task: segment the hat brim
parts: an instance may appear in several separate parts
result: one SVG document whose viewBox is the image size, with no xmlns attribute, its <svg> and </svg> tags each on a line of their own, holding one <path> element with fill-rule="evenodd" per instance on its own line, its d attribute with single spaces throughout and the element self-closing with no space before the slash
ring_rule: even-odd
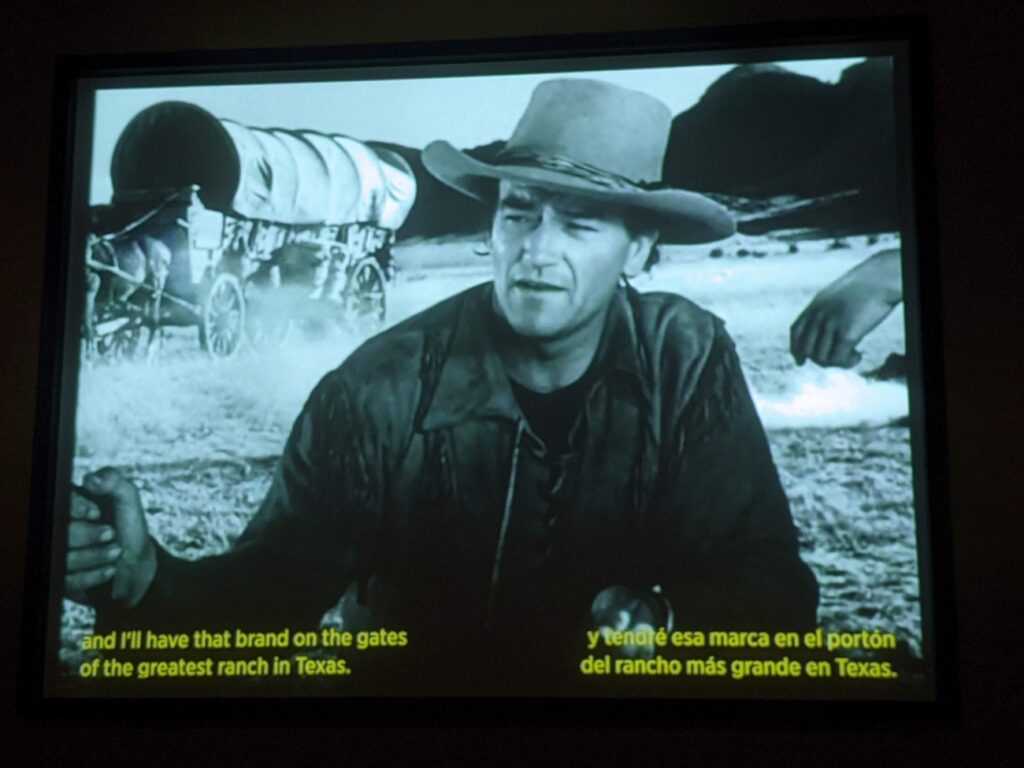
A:
<svg viewBox="0 0 1024 768">
<path fill-rule="evenodd" d="M 588 180 L 545 168 L 522 165 L 507 166 L 485 163 L 466 154 L 444 141 L 434 141 L 422 151 L 422 160 L 428 171 L 444 183 L 469 196 L 484 202 L 493 202 L 493 180 L 506 180 L 582 196 L 651 212 L 659 219 L 660 241 L 669 244 L 695 244 L 716 241 L 730 236 L 736 232 L 735 219 L 725 207 L 698 193 L 676 189 L 632 189 L 610 188 Z"/>
</svg>

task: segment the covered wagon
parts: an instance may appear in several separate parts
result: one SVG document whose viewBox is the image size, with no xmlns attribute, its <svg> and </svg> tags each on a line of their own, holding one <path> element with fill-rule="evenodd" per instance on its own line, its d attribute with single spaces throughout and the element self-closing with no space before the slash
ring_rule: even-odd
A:
<svg viewBox="0 0 1024 768">
<path fill-rule="evenodd" d="M 404 222 L 416 197 L 416 182 L 408 163 L 394 151 L 338 134 L 276 128 L 252 128 L 213 115 L 192 103 L 162 102 L 143 110 L 128 123 L 115 145 L 111 168 L 113 195 L 109 205 L 95 207 L 86 264 L 88 268 L 85 335 L 92 348 L 102 352 L 133 350 L 145 328 L 151 338 L 167 325 L 198 325 L 200 342 L 214 357 L 234 356 L 246 338 L 255 341 L 277 333 L 295 317 L 332 316 L 366 334 L 384 322 L 394 232 Z"/>
</svg>

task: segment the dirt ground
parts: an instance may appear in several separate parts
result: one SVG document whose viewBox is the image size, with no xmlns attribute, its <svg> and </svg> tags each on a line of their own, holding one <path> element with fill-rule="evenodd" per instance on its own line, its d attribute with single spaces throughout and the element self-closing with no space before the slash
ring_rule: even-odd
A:
<svg viewBox="0 0 1024 768">
<path fill-rule="evenodd" d="M 870 381 L 861 376 L 904 347 L 902 313 L 897 311 L 866 340 L 857 371 L 824 371 L 810 364 L 798 369 L 787 352 L 789 325 L 816 290 L 880 247 L 855 238 L 847 248 L 832 250 L 826 241 L 800 242 L 796 253 L 788 253 L 788 243 L 764 239 L 731 242 L 721 258 L 709 258 L 709 247 L 669 249 L 653 273 L 636 280 L 637 289 L 678 291 L 721 316 L 735 340 L 800 532 L 802 554 L 821 584 L 820 623 L 827 628 L 878 629 L 896 633 L 916 654 L 921 646 L 921 626 L 910 442 L 905 385 Z M 291 342 L 273 353 L 246 351 L 232 361 L 210 362 L 198 348 L 195 329 L 178 329 L 169 334 L 155 363 L 114 362 L 90 365 L 80 373 L 74 468 L 76 481 L 85 472 L 108 464 L 124 469 L 139 485 L 153 534 L 172 553 L 193 558 L 228 548 L 259 505 L 292 421 L 309 391 L 322 374 L 340 363 L 359 341 L 339 334 L 314 344 Z M 389 293 L 388 322 L 396 322 L 458 290 L 488 279 L 488 261 L 473 254 L 474 243 L 415 244 L 395 252 L 400 271 Z M 81 662 L 80 637 L 92 629 L 92 610 L 64 601 L 60 658 L 70 672 Z M 764 256 L 738 256 L 739 248 L 760 249 Z"/>
</svg>

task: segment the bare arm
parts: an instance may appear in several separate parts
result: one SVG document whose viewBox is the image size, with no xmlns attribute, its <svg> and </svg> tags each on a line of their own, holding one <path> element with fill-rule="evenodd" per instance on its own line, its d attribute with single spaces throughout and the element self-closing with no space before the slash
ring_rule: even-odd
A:
<svg viewBox="0 0 1024 768">
<path fill-rule="evenodd" d="M 882 322 L 902 300 L 900 252 L 897 248 L 876 253 L 819 291 L 791 326 L 791 353 L 799 366 L 809 359 L 822 366 L 852 367 L 860 361 L 861 355 L 855 348 L 865 336 Z"/>
</svg>

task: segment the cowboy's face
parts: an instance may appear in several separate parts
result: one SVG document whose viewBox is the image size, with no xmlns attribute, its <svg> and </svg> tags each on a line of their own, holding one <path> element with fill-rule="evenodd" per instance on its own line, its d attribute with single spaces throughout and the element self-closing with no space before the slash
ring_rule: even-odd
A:
<svg viewBox="0 0 1024 768">
<path fill-rule="evenodd" d="M 491 235 L 496 299 L 500 310 L 515 331 L 527 337 L 550 339 L 566 336 L 591 324 L 600 324 L 621 276 L 633 277 L 642 270 L 656 238 L 656 233 L 631 233 L 620 215 L 613 210 L 585 198 L 501 180 Z"/>
</svg>

